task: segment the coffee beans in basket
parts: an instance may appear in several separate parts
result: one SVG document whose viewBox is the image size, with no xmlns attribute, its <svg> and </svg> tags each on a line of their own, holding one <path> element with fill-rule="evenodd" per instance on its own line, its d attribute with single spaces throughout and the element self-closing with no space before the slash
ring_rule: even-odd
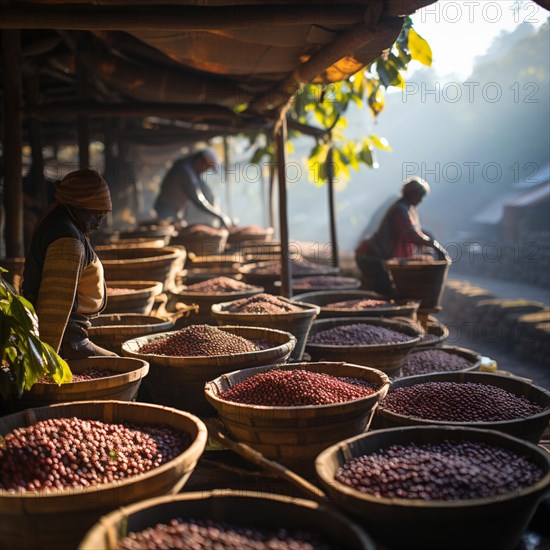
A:
<svg viewBox="0 0 550 550">
<path fill-rule="evenodd" d="M 356 324 L 343 325 L 324 330 L 318 332 L 309 339 L 308 343 L 312 344 L 329 345 L 378 345 L 400 343 L 411 339 L 412 337 L 402 333 L 380 326 L 356 323 Z"/>
<path fill-rule="evenodd" d="M 99 484 L 124 480 L 155 468 L 181 454 L 190 444 L 189 436 L 166 426 L 129 424 L 109 424 L 95 420 L 88 420 L 72 417 L 42 420 L 31 426 L 17 428 L 4 436 L 6 448 L 0 448 L 0 489 L 11 491 L 43 491 L 47 492 L 75 487 L 83 488 Z"/>
<path fill-rule="evenodd" d="M 209 293 L 234 292 L 252 289 L 252 286 L 228 277 L 222 276 L 193 284 L 185 287 L 186 291 L 198 292 L 207 294 Z"/>
<path fill-rule="evenodd" d="M 275 406 L 303 406 L 336 404 L 366 397 L 374 393 L 377 388 L 363 380 L 346 377 L 335 377 L 322 373 L 317 373 L 300 369 L 287 370 L 274 369 L 267 372 L 254 375 L 218 395 L 223 400 L 252 405 Z"/>
<path fill-rule="evenodd" d="M 428 350 L 414 352 L 409 355 L 402 369 L 402 376 L 410 376 L 440 372 L 451 372 L 463 370 L 473 366 L 472 362 L 460 355 L 437 349 L 430 349 Z"/>
<path fill-rule="evenodd" d="M 193 356 L 205 356 L 226 355 L 258 351 L 266 347 L 259 342 L 254 342 L 220 329 L 207 325 L 193 325 L 175 332 L 164 338 L 158 339 L 141 346 L 139 352 L 145 354 L 151 354 L 182 357 Z"/>
<path fill-rule="evenodd" d="M 392 303 L 384 300 L 370 299 L 351 299 L 353 300 L 348 300 L 330 303 L 322 307 L 326 309 L 334 309 L 357 310 L 365 309 L 388 306 Z"/>
<path fill-rule="evenodd" d="M 273 295 L 265 293 L 261 293 L 254 296 L 234 301 L 223 310 L 230 313 L 246 313 L 269 314 L 277 314 L 303 311 L 300 307 L 295 305 L 288 301 Z"/>
<path fill-rule="evenodd" d="M 467 382 L 463 383 L 451 382 L 429 382 L 410 386 L 392 389 L 380 404 L 380 409 L 399 414 L 429 420 L 452 422 L 486 422 L 507 421 L 525 418 L 542 412 L 543 408 L 522 396 L 518 396 L 504 389 L 491 385 Z"/>
<path fill-rule="evenodd" d="M 329 550 L 334 547 L 325 541 L 320 534 L 302 529 L 262 529 L 249 525 L 237 525 L 232 523 L 215 521 L 210 519 L 186 519 L 176 518 L 165 524 L 160 524 L 137 533 L 131 533 L 119 543 L 118 550 L 141 550 L 145 548 L 152 550 L 161 550 L 169 548 L 180 549 L 227 550 L 258 549 L 299 550 Z"/>
</svg>

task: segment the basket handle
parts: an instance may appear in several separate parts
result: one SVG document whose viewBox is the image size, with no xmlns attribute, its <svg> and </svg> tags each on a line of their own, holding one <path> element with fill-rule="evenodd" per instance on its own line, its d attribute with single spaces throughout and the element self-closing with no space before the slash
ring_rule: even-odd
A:
<svg viewBox="0 0 550 550">
<path fill-rule="evenodd" d="M 327 495 L 317 487 L 296 473 L 277 462 L 267 459 L 259 452 L 243 443 L 237 442 L 230 438 L 223 430 L 219 422 L 215 420 L 211 419 L 206 422 L 208 429 L 209 436 L 228 449 L 238 454 L 247 460 L 259 466 L 280 478 L 284 479 L 300 489 L 311 499 L 327 507 L 332 507 L 331 503 L 328 499 Z"/>
</svg>

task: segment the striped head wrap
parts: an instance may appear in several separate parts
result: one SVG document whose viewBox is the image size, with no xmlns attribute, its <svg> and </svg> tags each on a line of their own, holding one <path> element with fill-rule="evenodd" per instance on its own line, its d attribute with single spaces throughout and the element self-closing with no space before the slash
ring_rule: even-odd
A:
<svg viewBox="0 0 550 550">
<path fill-rule="evenodd" d="M 98 172 L 90 169 L 82 169 L 67 174 L 61 181 L 56 183 L 55 188 L 55 200 L 63 205 L 100 211 L 112 211 L 111 197 L 108 185 Z"/>
</svg>

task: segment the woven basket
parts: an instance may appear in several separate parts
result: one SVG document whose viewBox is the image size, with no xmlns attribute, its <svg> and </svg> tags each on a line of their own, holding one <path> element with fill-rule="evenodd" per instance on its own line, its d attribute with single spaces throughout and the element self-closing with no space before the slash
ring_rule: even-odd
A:
<svg viewBox="0 0 550 550">
<path fill-rule="evenodd" d="M 121 353 L 121 346 L 125 341 L 142 336 L 164 332 L 171 330 L 174 325 L 174 321 L 155 316 L 140 314 L 111 314 L 107 315 L 101 315 L 90 320 L 92 325 L 88 330 L 89 338 L 96 344 L 116 353 Z"/>
<path fill-rule="evenodd" d="M 225 311 L 232 302 L 218 303 L 211 306 L 211 315 L 219 325 L 255 326 L 288 331 L 296 337 L 296 346 L 291 354 L 291 360 L 301 360 L 303 355 L 308 335 L 314 320 L 319 313 L 319 307 L 314 305 L 306 304 L 299 302 L 291 301 L 281 297 L 281 299 L 301 308 L 302 310 L 298 312 L 289 312 L 277 314 L 241 313 L 233 313 Z"/>
<path fill-rule="evenodd" d="M 201 255 L 197 255 L 189 251 L 186 266 L 191 269 L 200 268 L 211 268 L 216 269 L 223 268 L 228 269 L 232 268 L 237 274 L 238 268 L 242 262 L 242 256 L 237 253 L 230 253 L 207 255 L 208 256 Z"/>
<path fill-rule="evenodd" d="M 428 317 L 426 327 L 422 327 L 425 333 L 416 347 L 419 348 L 424 348 L 441 347 L 442 343 L 449 337 L 449 329 L 435 317 L 429 314 Z"/>
<path fill-rule="evenodd" d="M 245 227 L 237 228 L 230 231 L 228 238 L 228 245 L 234 246 L 235 245 L 241 245 L 247 243 L 257 244 L 258 243 L 268 243 L 272 241 L 274 233 L 274 228 L 270 227 L 260 230 L 252 232 L 253 231 L 247 231 L 246 225 Z"/>
<path fill-rule="evenodd" d="M 491 549 L 508 550 L 514 549 L 541 499 L 550 487 L 550 454 L 543 449 L 510 436 L 487 430 L 429 426 L 380 430 L 342 441 L 322 452 L 315 463 L 318 476 L 333 502 L 365 528 L 383 548 L 421 550 L 460 550 L 464 549 L 481 550 Z M 448 501 L 427 501 L 396 498 L 391 499 L 362 493 L 335 480 L 335 475 L 339 467 L 352 458 L 375 452 L 394 444 L 413 444 L 441 443 L 446 440 L 478 442 L 489 444 L 508 449 L 528 458 L 540 466 L 544 472 L 543 479 L 527 488 L 490 498 Z"/>
<path fill-rule="evenodd" d="M 212 415 L 213 410 L 204 397 L 204 386 L 207 381 L 237 369 L 248 368 L 275 363 L 281 363 L 287 360 L 296 343 L 296 339 L 290 333 L 271 329 L 251 327 L 227 326 L 220 329 L 250 340 L 260 340 L 269 342 L 273 347 L 256 352 L 250 352 L 231 355 L 223 355 L 204 357 L 180 357 L 149 354 L 143 354 L 138 351 L 145 343 L 168 337 L 170 333 L 158 334 L 131 340 L 123 344 L 122 353 L 126 356 L 135 357 L 148 361 L 152 367 L 144 387 L 155 403 L 181 408 L 200 415 Z"/>
<path fill-rule="evenodd" d="M 92 487 L 43 493 L 30 492 L 14 493 L 0 490 L 0 547 L 7 549 L 74 549 L 85 534 L 103 515 L 121 506 L 153 497 L 176 493 L 185 485 L 206 445 L 207 433 L 205 425 L 196 417 L 180 410 L 139 403 L 129 403 L 118 401 L 86 401 L 75 403 L 66 403 L 33 409 L 0 418 L 0 434 L 4 435 L 17 428 L 31 425 L 43 419 L 75 417 L 112 423 L 128 422 L 168 426 L 189 434 L 192 444 L 176 458 L 146 473 L 124 480 Z"/>
<path fill-rule="evenodd" d="M 332 290 L 309 292 L 294 296 L 293 299 L 302 302 L 316 305 L 320 307 L 319 319 L 334 318 L 369 317 L 383 317 L 387 318 L 398 317 L 408 317 L 415 320 L 417 312 L 419 306 L 419 302 L 407 301 L 398 301 L 394 304 L 389 304 L 379 307 L 374 307 L 357 310 L 343 309 L 330 309 L 323 306 L 333 303 L 350 300 L 361 299 L 374 299 L 383 300 L 385 298 L 374 292 L 361 290 L 338 290 L 334 289 Z"/>
<path fill-rule="evenodd" d="M 125 288 L 134 290 L 134 292 L 118 295 L 111 295 L 107 297 L 107 304 L 103 312 L 104 314 L 115 313 L 128 313 L 149 314 L 152 310 L 156 296 L 162 293 L 163 287 L 163 283 L 156 281 L 106 281 L 107 288 Z"/>
<path fill-rule="evenodd" d="M 183 518 L 210 519 L 217 522 L 225 522 L 277 531 L 281 528 L 305 530 L 320 533 L 331 547 L 352 550 L 375 550 L 375 546 L 368 536 L 352 522 L 344 516 L 313 502 L 281 495 L 247 491 L 216 490 L 206 492 L 202 491 L 152 499 L 135 504 L 116 511 L 103 518 L 86 536 L 78 550 L 111 550 L 113 541 L 117 541 L 123 532 L 136 532 L 154 526 L 159 523 L 166 523 L 177 517 Z"/>
<path fill-rule="evenodd" d="M 185 262 L 186 254 L 185 249 L 181 247 L 144 248 L 138 247 L 130 248 L 119 245 L 96 246 L 96 251 L 103 265 L 106 280 L 121 281 L 162 281 L 164 289 L 172 287 L 175 282 L 175 275 L 182 269 Z"/>
<path fill-rule="evenodd" d="M 337 280 L 332 284 L 327 285 L 327 283 L 322 280 L 327 276 L 320 276 L 314 275 L 314 276 L 295 278 L 292 281 L 292 292 L 298 294 L 322 291 L 330 291 L 357 290 L 361 287 L 361 280 L 352 277 L 330 276 Z M 276 281 L 275 284 L 276 288 L 280 290 L 282 285 L 280 281 Z M 304 281 L 311 279 L 306 285 Z"/>
<path fill-rule="evenodd" d="M 116 245 L 120 245 L 133 247 L 156 248 L 160 248 L 168 245 L 170 240 L 170 236 L 160 237 L 150 237 L 122 238 L 119 236 L 113 236 L 108 239 L 107 244 Z"/>
<path fill-rule="evenodd" d="M 199 307 L 198 312 L 191 314 L 189 321 L 192 324 L 199 324 L 203 323 L 210 324 L 216 324 L 216 321 L 212 318 L 211 309 L 214 304 L 246 298 L 265 291 L 262 287 L 251 286 L 247 289 L 238 291 L 209 293 L 199 292 L 195 292 L 188 290 L 184 287 L 177 289 L 167 291 L 168 299 L 167 306 L 170 310 L 174 308 L 177 302 L 183 302 L 189 304 L 195 304 Z"/>
<path fill-rule="evenodd" d="M 275 407 L 243 404 L 223 400 L 219 398 L 220 393 L 256 374 L 272 370 L 273 366 L 238 371 L 227 374 L 207 383 L 205 387 L 206 398 L 215 408 L 224 425 L 237 441 L 247 444 L 261 453 L 266 457 L 307 475 L 313 473 L 314 459 L 322 450 L 343 438 L 361 433 L 368 428 L 378 401 L 385 396 L 389 386 L 389 378 L 380 371 L 350 364 L 325 362 L 327 363 L 300 363 L 283 365 L 276 367 L 285 370 L 300 369 L 318 373 L 325 373 L 332 376 L 357 378 L 375 384 L 378 389 L 374 394 L 364 398 L 332 405 L 289 407 Z"/>
<path fill-rule="evenodd" d="M 199 231 L 192 232 L 187 228 L 183 228 L 178 231 L 177 235 L 172 236 L 170 240 L 170 245 L 179 245 L 184 246 L 188 253 L 192 253 L 198 256 L 219 255 L 224 251 L 228 236 L 228 230 L 217 230 L 216 234 L 207 233 Z"/>
<path fill-rule="evenodd" d="M 129 239 L 142 238 L 162 238 L 166 237 L 169 238 L 175 234 L 175 228 L 173 224 L 161 225 L 150 224 L 152 225 L 146 225 L 127 231 L 119 232 L 119 239 L 121 240 L 131 238 Z"/>
<path fill-rule="evenodd" d="M 518 396 L 522 396 L 544 408 L 543 412 L 526 418 L 508 421 L 488 422 L 458 422 L 426 420 L 394 413 L 382 408 L 378 409 L 377 420 L 381 426 L 389 428 L 418 425 L 430 425 L 468 427 L 499 431 L 534 443 L 538 443 L 550 419 L 550 391 L 538 386 L 533 385 L 511 377 L 494 374 L 474 372 L 459 372 L 455 373 L 439 373 L 406 377 L 392 382 L 392 388 L 406 387 L 429 382 L 444 382 L 485 384 L 501 388 Z"/>
<path fill-rule="evenodd" d="M 395 295 L 399 298 L 405 299 L 420 300 L 421 304 L 420 309 L 439 307 L 444 288 L 447 275 L 450 266 L 450 262 L 442 260 L 430 262 L 431 263 L 409 261 L 405 262 L 395 258 L 387 261 L 386 266 L 389 276 L 393 284 Z"/>
<path fill-rule="evenodd" d="M 371 345 L 329 345 L 315 344 L 308 342 L 305 350 L 311 357 L 315 361 L 325 360 L 330 361 L 342 361 L 366 366 L 378 369 L 393 377 L 399 375 L 402 366 L 407 356 L 420 340 L 420 332 L 410 323 L 388 319 L 359 317 L 351 319 L 326 319 L 315 321 L 312 326 L 309 338 L 321 331 L 336 327 L 359 323 L 380 326 L 406 334 L 411 339 L 404 342 L 393 344 Z"/>
<path fill-rule="evenodd" d="M 69 361 L 70 370 L 75 374 L 79 374 L 91 368 L 99 371 L 104 370 L 114 371 L 118 374 L 100 378 L 62 384 L 35 383 L 30 390 L 23 392 L 21 398 L 16 398 L 10 401 L 9 407 L 12 412 L 59 403 L 94 400 L 110 400 L 131 401 L 136 398 L 141 381 L 147 374 L 149 370 L 149 364 L 145 361 L 137 359 L 124 357 L 91 357 L 87 358 Z"/>
</svg>

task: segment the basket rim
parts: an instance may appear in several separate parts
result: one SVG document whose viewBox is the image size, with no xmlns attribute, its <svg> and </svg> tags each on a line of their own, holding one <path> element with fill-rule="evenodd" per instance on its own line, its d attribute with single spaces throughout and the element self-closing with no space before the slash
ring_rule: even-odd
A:
<svg viewBox="0 0 550 550">
<path fill-rule="evenodd" d="M 247 288 L 240 290 L 220 292 L 190 291 L 186 290 L 187 286 L 182 284 L 182 292 L 176 291 L 178 289 L 168 289 L 166 292 L 175 296 L 179 296 L 181 297 L 185 296 L 198 297 L 210 297 L 214 298 L 217 296 L 225 297 L 229 297 L 236 296 L 240 294 L 247 294 L 251 292 L 256 292 L 260 293 L 265 292 L 264 288 L 260 286 L 252 285 L 247 284 Z"/>
<path fill-rule="evenodd" d="M 163 339 L 178 331 L 169 331 L 134 338 L 126 341 L 121 346 L 122 351 L 129 357 L 136 357 L 141 358 L 146 357 L 151 358 L 151 362 L 161 362 L 173 359 L 187 359 L 194 362 L 202 360 L 205 362 L 211 362 L 221 358 L 225 358 L 229 355 L 193 356 L 174 356 L 142 353 L 129 349 L 130 344 L 138 345 L 139 341 L 143 341 L 142 345 L 159 339 Z M 283 330 L 260 327 L 237 326 L 231 325 L 223 325 L 225 326 L 214 327 L 220 330 L 234 329 L 243 330 L 258 330 L 264 332 L 276 333 L 287 336 L 287 342 L 263 350 L 231 354 L 231 357 L 242 359 L 253 356 L 265 354 L 266 356 L 273 355 L 273 352 L 280 349 L 281 352 L 280 357 L 286 355 L 286 349 L 294 343 L 296 346 L 296 338 L 291 334 Z"/>
<path fill-rule="evenodd" d="M 535 390 L 535 392 L 546 396 L 548 402 L 544 409 L 539 413 L 522 418 L 508 420 L 490 421 L 480 421 L 464 422 L 432 420 L 419 417 L 405 415 L 393 412 L 380 407 L 377 412 L 380 416 L 397 421 L 405 420 L 406 421 L 412 420 L 417 421 L 422 425 L 468 427 L 487 428 L 493 426 L 496 428 L 500 427 L 517 425 L 523 422 L 533 420 L 542 419 L 546 417 L 550 418 L 550 391 L 540 386 L 513 379 L 509 377 L 492 373 L 475 372 L 465 371 L 455 371 L 457 372 L 434 373 L 404 377 L 394 380 L 395 387 L 400 387 L 403 385 L 407 387 L 418 384 L 427 383 L 439 379 L 468 377 L 472 377 L 478 380 L 478 383 L 500 387 L 490 383 L 491 378 L 504 380 L 523 385 L 529 386 Z M 461 381 L 457 380 L 458 383 L 474 382 L 467 380 Z M 510 390 L 506 390 L 517 395 L 519 395 Z"/>
<path fill-rule="evenodd" d="M 255 269 L 269 266 L 270 265 L 280 265 L 280 260 L 268 260 L 265 261 L 246 263 L 238 268 L 239 273 L 247 275 L 249 274 L 254 276 L 270 278 L 276 277 L 280 277 L 282 273 L 258 273 L 254 271 Z M 305 273 L 292 273 L 291 269 L 291 278 L 297 278 L 315 275 L 334 275 L 339 272 L 338 268 L 331 266 L 323 266 L 323 264 L 317 264 L 313 262 L 309 262 L 312 266 L 316 266 L 313 271 Z"/>
<path fill-rule="evenodd" d="M 197 461 L 206 446 L 208 436 L 206 426 L 199 417 L 188 412 L 171 407 L 139 402 L 131 402 L 115 400 L 89 400 L 85 401 L 58 403 L 34 409 L 26 409 L 23 413 L 29 415 L 34 413 L 26 412 L 41 409 L 48 409 L 52 411 L 59 407 L 75 406 L 75 408 L 97 404 L 99 406 L 112 408 L 117 407 L 127 408 L 132 407 L 145 407 L 164 411 L 173 415 L 185 417 L 193 423 L 197 431 L 196 437 L 184 451 L 171 460 L 142 474 L 138 474 L 126 479 L 108 483 L 102 483 L 95 486 L 80 488 L 69 488 L 53 491 L 49 493 L 34 491 L 18 492 L 14 493 L 0 488 L 0 502 L 5 499 L 9 501 L 33 499 L 34 500 L 41 499 L 45 500 L 62 499 L 73 499 L 77 496 L 94 494 L 108 490 L 119 489 L 137 483 L 166 472 L 170 470 L 176 462 L 181 462 L 193 456 L 202 446 L 202 450 L 197 457 Z"/>
<path fill-rule="evenodd" d="M 528 495 L 542 490 L 550 484 L 550 454 L 534 444 L 495 430 L 491 430 L 457 426 L 441 426 L 412 426 L 383 429 L 365 433 L 349 438 L 329 447 L 320 453 L 315 461 L 315 468 L 317 475 L 327 487 L 347 498 L 381 506 L 398 506 L 402 508 L 411 508 L 431 510 L 457 509 L 467 507 L 472 508 L 499 503 Z M 350 455 L 349 445 L 365 438 L 392 432 L 422 431 L 446 432 L 451 438 L 453 434 L 464 435 L 466 440 L 469 433 L 497 436 L 502 440 L 508 440 L 520 445 L 527 447 L 545 460 L 548 466 L 546 474 L 536 483 L 518 491 L 505 494 L 482 498 L 451 501 L 427 501 L 419 499 L 412 499 L 379 497 L 358 491 L 340 482 L 333 477 L 329 480 L 320 471 L 324 462 L 330 457 L 335 457 L 340 451 L 348 455 L 347 461 L 359 455 Z"/>
<path fill-rule="evenodd" d="M 348 317 L 344 318 L 331 318 L 315 320 L 312 326 L 312 330 L 315 326 L 319 327 L 322 324 L 332 324 L 335 326 L 357 324 L 363 324 L 380 325 L 386 328 L 390 328 L 410 336 L 406 331 L 400 331 L 397 327 L 403 327 L 418 334 L 403 342 L 383 344 L 343 344 L 339 345 L 331 344 L 322 344 L 310 343 L 309 336 L 306 345 L 306 349 L 309 347 L 319 349 L 337 349 L 346 348 L 376 350 L 392 349 L 398 349 L 416 346 L 421 340 L 421 335 L 420 331 L 413 327 L 412 324 L 379 317 Z"/>
<path fill-rule="evenodd" d="M 137 248 L 134 250 L 147 251 L 161 251 L 162 253 L 149 256 L 144 255 L 144 256 L 137 258 L 108 259 L 100 258 L 101 263 L 105 265 L 123 265 L 143 263 L 162 260 L 166 261 L 175 259 L 186 254 L 186 252 L 180 248 L 169 246 L 162 247 L 145 247 Z M 127 247 L 123 248 L 127 250 Z"/>
<path fill-rule="evenodd" d="M 158 317 L 148 314 L 126 313 L 119 313 L 107 314 L 109 313 L 98 316 L 101 317 L 120 317 L 122 316 L 133 317 L 137 316 L 143 318 L 155 319 L 159 321 L 158 323 L 152 322 L 145 324 L 132 325 L 130 324 L 122 324 L 94 325 L 88 328 L 88 333 L 91 334 L 98 332 L 101 328 L 102 330 L 109 329 L 121 329 L 130 327 L 135 328 L 158 327 L 165 325 L 167 329 L 174 326 L 174 321 L 162 317 Z M 99 318 L 95 318 L 93 321 Z"/>
<path fill-rule="evenodd" d="M 265 412 L 274 411 L 293 411 L 298 412 L 303 411 L 320 410 L 327 411 L 333 408 L 353 404 L 359 404 L 367 400 L 373 400 L 377 395 L 380 400 L 387 392 L 390 386 L 390 379 L 384 372 L 377 369 L 345 362 L 320 361 L 316 362 L 289 363 L 256 367 L 241 370 L 249 370 L 255 372 L 250 372 L 246 379 L 263 372 L 276 369 L 287 370 L 309 370 L 303 367 L 323 365 L 343 365 L 373 372 L 377 374 L 382 382 L 380 386 L 375 392 L 364 397 L 343 402 L 320 405 L 286 406 L 276 406 L 260 405 L 241 403 L 221 399 L 212 388 L 216 388 L 216 381 L 226 379 L 230 376 L 241 371 L 235 371 L 223 374 L 215 379 L 207 382 L 205 385 L 205 396 L 217 404 L 222 404 L 226 407 L 233 407 L 238 410 L 245 410 Z M 219 408 L 212 403 L 215 407 L 219 414 Z"/>
</svg>

